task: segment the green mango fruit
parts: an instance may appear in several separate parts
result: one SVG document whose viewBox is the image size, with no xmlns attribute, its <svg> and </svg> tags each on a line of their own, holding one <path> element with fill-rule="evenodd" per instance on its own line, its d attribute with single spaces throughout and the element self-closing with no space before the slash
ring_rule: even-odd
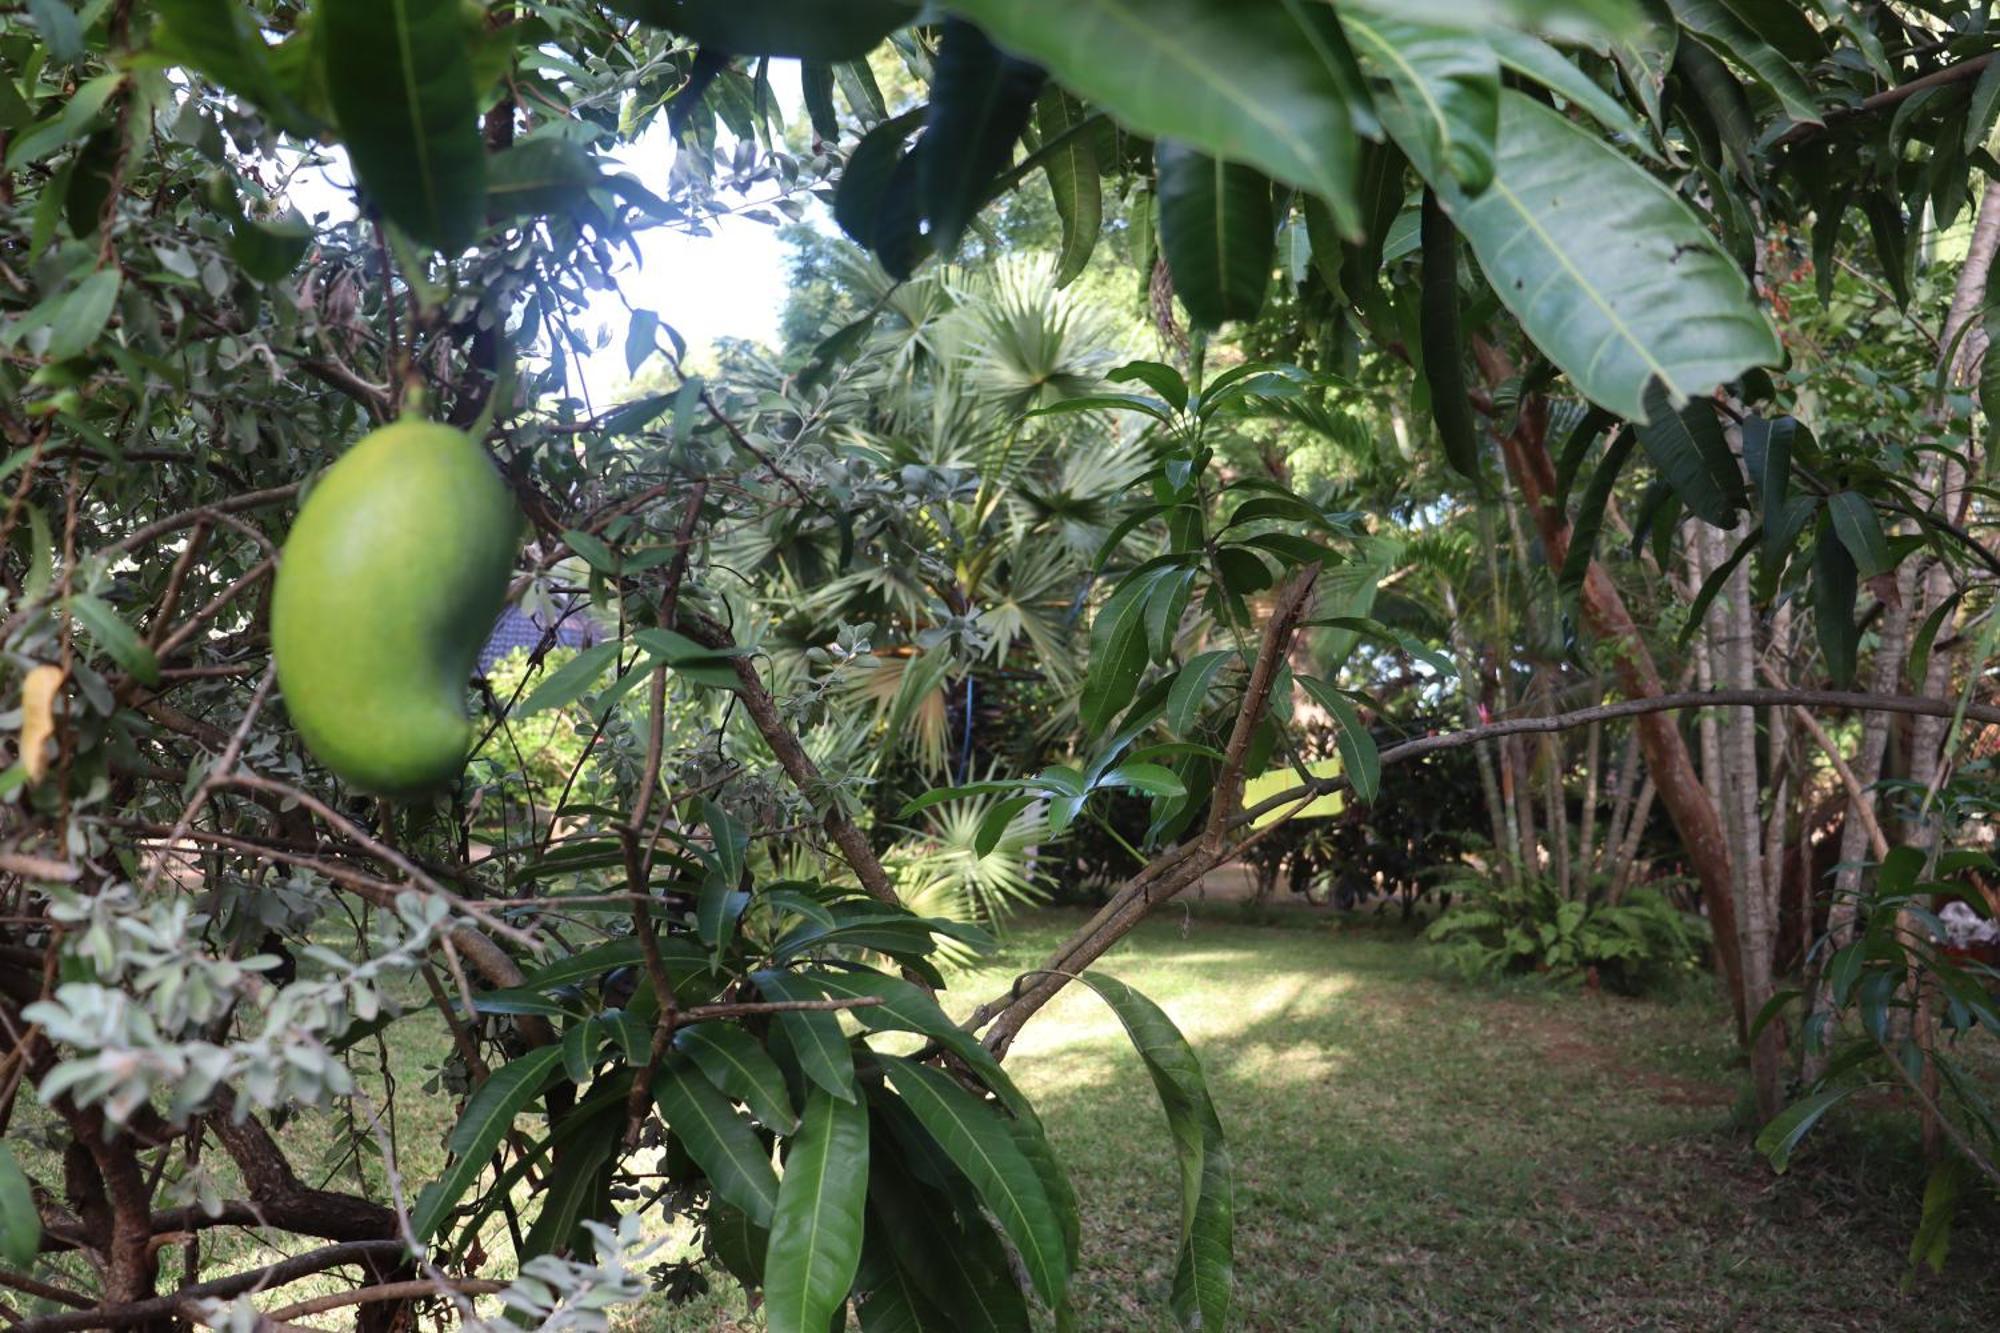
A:
<svg viewBox="0 0 2000 1333">
<path fill-rule="evenodd" d="M 522 517 L 497 469 L 470 437 L 445 425 L 405 419 L 374 431 L 333 464 L 308 494 L 281 554 L 272 603 L 272 642 L 280 689 L 291 717 L 311 752 L 338 777 L 369 793 L 402 800 L 427 795 L 455 780 L 468 756 L 473 730 L 464 705 L 468 682 L 500 612 L 522 535 Z"/>
</svg>

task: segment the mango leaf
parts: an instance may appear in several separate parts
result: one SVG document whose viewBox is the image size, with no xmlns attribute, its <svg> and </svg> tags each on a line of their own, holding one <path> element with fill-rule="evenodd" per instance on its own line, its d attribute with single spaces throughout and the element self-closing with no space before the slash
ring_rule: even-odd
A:
<svg viewBox="0 0 2000 1333">
<path fill-rule="evenodd" d="M 748 1120 L 740 1116 L 690 1059 L 675 1054 L 663 1062 L 653 1081 L 653 1095 L 663 1118 L 723 1201 L 743 1211 L 756 1226 L 770 1226 L 778 1200 L 779 1183 L 767 1149 Z"/>
<path fill-rule="evenodd" d="M 1842 491 L 1827 498 L 1828 511 L 1834 530 L 1852 557 L 1860 579 L 1870 579 L 1894 569 L 1895 563 L 1874 508 L 1867 499 L 1852 491 Z"/>
<path fill-rule="evenodd" d="M 1636 426 L 1637 435 L 1653 462 L 1689 511 L 1716 527 L 1732 527 L 1740 510 L 1748 504 L 1737 459 L 1730 450 L 1714 410 L 1708 403 L 1694 400 L 1677 411 L 1669 404 L 1665 389 L 1657 382 L 1647 388 L 1645 403 L 1650 420 Z"/>
<path fill-rule="evenodd" d="M 1110 770 L 1097 779 L 1094 787 L 1115 787 L 1128 789 L 1149 796 L 1177 797 L 1186 794 L 1185 784 L 1171 771 L 1157 763 L 1125 763 Z"/>
<path fill-rule="evenodd" d="M 1089 665 L 1079 704 L 1080 720 L 1088 733 L 1100 732 L 1136 696 L 1140 679 L 1151 660 L 1144 617 L 1151 593 L 1163 580 L 1179 573 L 1178 567 L 1169 565 L 1132 574 L 1114 593 L 1094 619 L 1091 632 Z"/>
<path fill-rule="evenodd" d="M 262 109 L 282 129 L 302 137 L 318 129 L 313 118 L 284 90 L 271 69 L 267 47 L 249 6 L 241 0 L 156 0 L 159 16 L 150 41 L 155 52 L 205 76 L 216 84 Z"/>
<path fill-rule="evenodd" d="M 1789 1106 L 1765 1126 L 1755 1141 L 1756 1150 L 1766 1156 L 1775 1171 L 1781 1174 L 1788 1168 L 1792 1154 L 1807 1132 L 1833 1107 L 1858 1091 L 1859 1087 L 1845 1087 L 1819 1091 Z"/>
<path fill-rule="evenodd" d="M 1803 72 L 1784 53 L 1749 28 L 1731 5 L 1721 0 L 1669 0 L 1679 24 L 1716 55 L 1749 71 L 1779 102 L 1786 114 L 1796 121 L 1813 124 L 1823 123 L 1809 82 Z"/>
<path fill-rule="evenodd" d="M 1049 84 L 1039 95 L 1035 111 L 1035 126 L 1044 149 L 1061 140 L 1044 158 L 1043 166 L 1063 232 L 1053 277 L 1055 287 L 1064 288 L 1084 271 L 1095 247 L 1102 224 L 1102 207 L 1100 169 L 1090 133 L 1077 131 L 1085 116 L 1081 103 L 1063 89 Z"/>
<path fill-rule="evenodd" d="M 1494 180 L 1475 198 L 1449 178 L 1429 178 L 1496 292 L 1538 347 L 1593 401 L 1630 420 L 1649 419 L 1644 392 L 1655 378 L 1663 384 L 1670 405 L 1703 393 L 1754 365 L 1775 363 L 1781 355 L 1776 336 L 1735 263 L 1682 201 L 1634 163 L 1558 113 L 1517 92 L 1502 92 Z"/>
<path fill-rule="evenodd" d="M 1313 699 L 1334 716 L 1337 726 L 1336 740 L 1343 760 L 1343 770 L 1348 776 L 1357 798 L 1365 802 L 1372 802 L 1379 791 L 1381 765 L 1379 751 L 1371 733 L 1363 725 L 1351 700 L 1327 683 L 1314 677 L 1300 676 L 1297 681 Z"/>
<path fill-rule="evenodd" d="M 1040 67 L 1004 54 L 979 30 L 959 19 L 945 20 L 936 59 L 917 179 L 936 252 L 948 258 L 989 193 L 994 178 L 1010 164 L 1014 146 L 1025 127 L 1046 77 Z"/>
<path fill-rule="evenodd" d="M 878 1056 L 891 1084 L 914 1115 L 963 1174 L 1014 1245 L 1037 1292 L 1053 1306 L 1060 1301 L 1070 1275 L 1063 1229 L 1034 1168 L 1021 1152 L 995 1107 L 970 1093 L 939 1071 L 894 1056 Z"/>
<path fill-rule="evenodd" d="M 1358 234 L 1360 221 L 1352 191 L 1358 142 L 1352 107 L 1361 100 L 1333 7 L 1316 0 L 1282 0 L 1253 4 L 1216 4 L 1209 0 L 1155 0 L 1141 7 L 1126 0 L 954 0 L 948 7 L 977 23 L 1000 47 L 1041 64 L 1074 91 L 1140 134 L 1181 141 L 1204 155 L 1243 164 L 1327 199 L 1345 233 Z"/>
<path fill-rule="evenodd" d="M 1119 980 L 1099 972 L 1086 972 L 1079 978 L 1112 1008 L 1138 1051 L 1159 1093 L 1179 1161 L 1182 1185 L 1182 1236 L 1172 1289 L 1173 1307 L 1184 1328 L 1218 1329 L 1227 1328 L 1233 1281 L 1233 1185 L 1231 1157 L 1198 1060 L 1185 1038 L 1157 1005 Z"/>
<path fill-rule="evenodd" d="M 1469 195 L 1483 191 L 1494 173 L 1494 142 L 1498 126 L 1499 64 L 1490 47 L 1464 31 L 1345 11 L 1341 21 L 1362 61 L 1385 76 L 1395 99 L 1378 106 L 1386 128 L 1427 178 L 1447 171 Z"/>
<path fill-rule="evenodd" d="M 864 56 L 891 32 L 915 19 L 918 7 L 909 0 L 610 0 L 611 8 L 635 18 L 685 34 L 701 45 L 734 55 L 795 57 L 818 61 L 850 61 Z"/>
<path fill-rule="evenodd" d="M 616 640 L 585 648 L 544 677 L 515 712 L 515 716 L 524 717 L 545 709 L 566 706 L 580 698 L 601 680 L 606 669 L 615 663 L 621 646 Z"/>
<path fill-rule="evenodd" d="M 1851 685 L 1856 670 L 1860 631 L 1852 616 L 1858 588 L 1856 566 L 1846 547 L 1829 528 L 1822 527 L 1816 543 L 1812 577 L 1812 599 L 1818 637 L 1833 683 L 1841 689 Z"/>
<path fill-rule="evenodd" d="M 1179 296 L 1196 325 L 1213 329 L 1232 319 L 1253 319 L 1260 311 L 1271 280 L 1276 226 L 1270 181 L 1257 170 L 1211 157 L 1177 141 L 1161 140 L 1155 148 L 1158 181 L 1160 245 Z"/>
<path fill-rule="evenodd" d="M 869 1116 L 860 1100 L 841 1100 L 818 1088 L 809 1093 L 802 1125 L 790 1141 L 764 1261 L 764 1305 L 770 1333 L 825 1333 L 846 1298 L 859 1266 L 868 1182 Z"/>
<path fill-rule="evenodd" d="M 1635 443 L 1634 430 L 1627 428 L 1616 433 L 1586 485 L 1570 535 L 1570 543 L 1559 575 L 1559 586 L 1567 591 L 1580 588 L 1593 557 L 1613 486 L 1632 453 Z"/>
<path fill-rule="evenodd" d="M 689 1058 L 718 1089 L 744 1104 L 766 1126 L 780 1133 L 790 1133 L 798 1123 L 781 1070 L 757 1040 L 738 1025 L 710 1021 L 679 1028 L 673 1035 L 674 1048 Z"/>
<path fill-rule="evenodd" d="M 559 1156 L 535 1192 L 542 1206 L 523 1244 L 522 1258 L 561 1251 L 588 1253 L 589 1236 L 579 1224 L 596 1211 L 607 1186 L 612 1157 L 618 1148 L 620 1128 L 613 1115 L 604 1115 L 596 1133 L 582 1135 Z"/>
<path fill-rule="evenodd" d="M 1601 126 L 1655 162 L 1663 160 L 1644 126 L 1620 103 L 1558 49 L 1537 37 L 1504 28 L 1487 28 L 1480 35 L 1505 67 L 1540 84 L 1596 119 Z"/>
<path fill-rule="evenodd" d="M 7 1145 L 0 1143 L 0 1260 L 15 1269 L 31 1270 L 38 1253 L 42 1231 L 41 1222 L 30 1184 Z"/>
<path fill-rule="evenodd" d="M 1421 212 L 1422 274 L 1420 336 L 1424 375 L 1428 383 L 1431 413 L 1451 467 L 1467 478 L 1480 483 L 1478 428 L 1474 418 L 1464 372 L 1459 303 L 1457 234 L 1437 202 L 1434 191 L 1425 190 Z"/>
<path fill-rule="evenodd" d="M 469 1099 L 447 1142 L 454 1161 L 441 1179 L 423 1188 L 410 1220 L 419 1241 L 431 1237 L 446 1214 L 476 1181 L 517 1115 L 537 1097 L 556 1071 L 562 1055 L 558 1046 L 539 1047 L 495 1070 Z"/>
<path fill-rule="evenodd" d="M 418 241 L 448 252 L 463 248 L 478 232 L 485 214 L 485 149 L 479 133 L 478 104 L 463 14 L 456 0 L 324 0 L 315 7 L 322 35 L 328 92 L 338 125 L 360 183 L 385 216 Z"/>
<path fill-rule="evenodd" d="M 835 1015 L 832 1011 L 780 1011 L 774 1018 L 789 1041 L 806 1078 L 828 1094 L 844 1102 L 858 1102 L 852 1051 Z M 810 983 L 790 973 L 772 970 L 752 973 L 752 979 L 764 995 L 775 1001 L 820 999 Z"/>
<path fill-rule="evenodd" d="M 1169 731 L 1176 736 L 1186 736 L 1192 729 L 1206 703 L 1215 678 L 1236 654 L 1234 650 L 1214 650 L 1199 655 L 1182 666 L 1170 689 L 1166 706 L 1166 720 Z"/>
</svg>

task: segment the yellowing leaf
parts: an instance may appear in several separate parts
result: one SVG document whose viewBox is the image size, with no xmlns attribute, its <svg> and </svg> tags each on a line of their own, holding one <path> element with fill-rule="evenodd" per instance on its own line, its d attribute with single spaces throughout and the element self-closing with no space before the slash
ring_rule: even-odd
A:
<svg viewBox="0 0 2000 1333">
<path fill-rule="evenodd" d="M 1253 809 L 1262 802 L 1300 786 L 1299 777 L 1292 768 L 1286 767 L 1269 771 L 1247 780 L 1242 804 L 1246 810 Z M 1332 818 L 1344 811 L 1344 792 L 1334 791 L 1318 796 L 1290 818 L 1297 819 Z M 1316 778 L 1336 778 L 1342 772 L 1339 758 L 1328 758 L 1307 763 L 1308 771 Z M 1253 828 L 1261 828 L 1282 818 L 1293 806 L 1288 804 L 1265 813 L 1254 821 Z"/>
<path fill-rule="evenodd" d="M 48 763 L 47 743 L 55 734 L 53 710 L 54 702 L 66 673 L 58 666 L 44 664 L 32 668 L 24 678 L 22 688 L 22 720 L 20 730 L 20 761 L 30 783 L 39 783 L 45 775 Z"/>
</svg>

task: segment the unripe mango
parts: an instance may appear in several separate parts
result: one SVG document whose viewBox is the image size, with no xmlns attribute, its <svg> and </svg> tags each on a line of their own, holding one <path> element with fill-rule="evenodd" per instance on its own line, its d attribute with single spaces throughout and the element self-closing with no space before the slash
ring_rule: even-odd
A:
<svg viewBox="0 0 2000 1333">
<path fill-rule="evenodd" d="M 464 697 L 479 654 L 501 609 L 523 531 L 520 513 L 498 471 L 471 437 L 443 425 L 407 419 L 378 429 L 341 456 L 310 491 L 283 549 L 272 600 L 272 642 L 280 690 L 294 724 L 313 754 L 337 776 L 366 792 L 398 799 L 421 797 L 451 783 L 463 768 L 473 736 Z"/>
</svg>

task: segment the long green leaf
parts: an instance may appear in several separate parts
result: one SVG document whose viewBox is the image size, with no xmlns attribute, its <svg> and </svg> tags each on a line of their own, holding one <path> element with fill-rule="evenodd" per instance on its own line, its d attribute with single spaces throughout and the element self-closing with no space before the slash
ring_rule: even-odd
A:
<svg viewBox="0 0 2000 1333">
<path fill-rule="evenodd" d="M 1535 81 L 1591 115 L 1599 124 L 1657 162 L 1661 157 L 1644 126 L 1619 102 L 1557 48 L 1537 37 L 1506 29 L 1487 29 L 1480 34 L 1504 66 Z"/>
<path fill-rule="evenodd" d="M 989 192 L 994 177 L 1009 165 L 1014 147 L 1027 123 L 1046 76 L 1040 67 L 1000 52 L 980 30 L 961 20 L 946 19 L 934 67 L 931 101 L 922 143 L 918 181 L 933 243 L 939 254 L 948 258 Z"/>
<path fill-rule="evenodd" d="M 975 21 L 1002 47 L 1044 65 L 1068 87 L 1142 134 L 1181 141 L 1210 156 L 1253 166 L 1270 176 L 1324 197 L 1349 233 L 1359 230 L 1353 187 L 1357 143 L 1348 78 L 1331 54 L 1343 41 L 1331 6 L 1317 1 L 1219 5 L 1207 0 L 953 0 L 946 6 Z"/>
<path fill-rule="evenodd" d="M 801 1128 L 791 1141 L 771 1226 L 764 1266 L 765 1309 L 770 1333 L 824 1333 L 847 1296 L 859 1266 L 870 1153 L 868 1110 L 858 1101 L 844 1101 L 816 1089 L 808 1097 Z"/>
<path fill-rule="evenodd" d="M 350 158 L 363 187 L 385 215 L 420 242 L 452 252 L 473 239 L 484 217 L 485 161 L 465 20 L 457 0 L 322 0 L 314 9 L 321 26 L 328 92 Z"/>
<path fill-rule="evenodd" d="M 711 1022 L 676 1029 L 673 1046 L 693 1061 L 719 1090 L 744 1103 L 757 1119 L 779 1133 L 790 1133 L 798 1123 L 781 1070 L 755 1038 L 734 1024 Z"/>
<path fill-rule="evenodd" d="M 805 1010 L 779 1012 L 775 1019 L 789 1041 L 806 1078 L 841 1101 L 858 1101 L 852 1051 L 834 1012 Z M 752 979 L 766 996 L 777 1001 L 821 999 L 810 982 L 790 973 L 772 970 L 754 973 Z"/>
<path fill-rule="evenodd" d="M 1233 319 L 1253 319 L 1261 310 L 1272 277 L 1276 225 L 1270 181 L 1257 170 L 1209 156 L 1179 141 L 1163 140 L 1156 145 L 1159 203 L 1159 241 L 1178 294 L 1196 325 L 1213 329 Z"/>
<path fill-rule="evenodd" d="M 1044 146 L 1068 135 L 1044 160 L 1043 166 L 1062 228 L 1062 240 L 1052 280 L 1057 288 L 1065 287 L 1084 271 L 1095 248 L 1102 224 L 1101 172 L 1090 134 L 1074 132 L 1085 116 L 1081 104 L 1063 89 L 1051 85 L 1043 89 L 1036 104 L 1035 127 Z"/>
<path fill-rule="evenodd" d="M 1809 82 L 1803 72 L 1785 54 L 1751 30 L 1724 0 L 1669 0 L 1682 27 L 1720 57 L 1746 69 L 1777 98 L 1787 114 L 1797 121 L 1814 124 L 1823 123 Z"/>
<path fill-rule="evenodd" d="M 1570 535 L 1570 542 L 1559 576 L 1559 587 L 1571 591 L 1581 586 L 1594 555 L 1606 510 L 1615 482 L 1631 455 L 1635 444 L 1634 432 L 1629 427 L 1616 433 L 1586 485 Z"/>
<path fill-rule="evenodd" d="M 1668 403 L 1665 391 L 1657 382 L 1647 390 L 1646 403 L 1650 420 L 1635 427 L 1648 455 L 1690 512 L 1716 527 L 1732 527 L 1739 511 L 1747 505 L 1740 467 L 1727 442 L 1712 407 L 1707 402 L 1691 402 L 1676 412 Z"/>
<path fill-rule="evenodd" d="M 1185 1328 L 1219 1329 L 1227 1327 L 1233 1281 L 1233 1178 L 1229 1151 L 1197 1057 L 1175 1025 L 1156 1004 L 1120 981 L 1103 973 L 1087 972 L 1079 978 L 1113 1009 L 1140 1055 L 1158 1091 L 1174 1142 L 1182 1176 L 1182 1241 L 1172 1288 L 1175 1312 Z"/>
<path fill-rule="evenodd" d="M 1463 30 L 1431 26 L 1345 11 L 1341 19 L 1363 61 L 1385 75 L 1395 100 L 1381 106 L 1384 123 L 1403 150 L 1427 177 L 1447 172 L 1471 195 L 1484 190 L 1494 173 L 1494 142 L 1498 127 L 1499 63 L 1491 48 Z"/>
<path fill-rule="evenodd" d="M 67 606 L 74 619 L 85 628 L 101 649 L 142 683 L 155 686 L 160 680 L 157 659 L 153 651 L 109 604 L 92 595 L 77 594 L 68 599 Z"/>
<path fill-rule="evenodd" d="M 1645 387 L 1658 378 L 1675 404 L 1755 365 L 1776 363 L 1781 353 L 1772 325 L 1753 301 L 1742 273 L 1683 202 L 1638 166 L 1563 116 L 1516 92 L 1502 92 L 1494 179 L 1486 190 L 1472 197 L 1449 178 L 1430 180 L 1500 298 L 1539 348 L 1567 373 L 1585 396 L 1627 419 L 1646 419 Z"/>
<path fill-rule="evenodd" d="M 1364 802 L 1372 802 L 1379 791 L 1381 765 L 1378 747 L 1372 735 L 1362 723 L 1353 702 L 1328 683 L 1313 677 L 1300 676 L 1298 682 L 1318 704 L 1334 716 L 1337 726 L 1336 738 L 1345 770 L 1357 798 Z"/>
<path fill-rule="evenodd" d="M 1477 483 L 1480 479 L 1478 430 L 1473 414 L 1464 371 L 1459 302 L 1457 234 L 1437 202 L 1434 192 L 1425 190 L 1421 213 L 1422 265 L 1420 340 L 1432 416 L 1452 468 Z"/>
<path fill-rule="evenodd" d="M 557 1069 L 562 1054 L 559 1046 L 550 1045 L 535 1049 L 497 1069 L 472 1095 L 446 1143 L 454 1160 L 442 1178 L 422 1190 L 412 1216 L 412 1229 L 419 1240 L 430 1238 L 445 1215 L 474 1183 L 518 1114 L 538 1096 Z"/>
<path fill-rule="evenodd" d="M 1842 491 L 1827 498 L 1828 513 L 1835 531 L 1853 558 L 1859 578 L 1868 579 L 1892 570 L 1895 563 L 1874 508 L 1867 499 L 1853 491 Z"/>
<path fill-rule="evenodd" d="M 964 1175 L 1015 1246 L 1037 1292 L 1053 1306 L 1060 1301 L 1069 1277 L 1068 1251 L 1063 1227 L 1035 1168 L 1022 1153 L 996 1108 L 969 1093 L 939 1071 L 896 1057 L 879 1056 L 890 1082 L 912 1112 Z"/>
<path fill-rule="evenodd" d="M 1816 544 L 1812 576 L 1812 597 L 1818 637 L 1834 685 L 1844 688 L 1852 683 L 1856 670 L 1860 631 L 1852 616 L 1858 588 L 1856 567 L 1848 550 L 1829 526 L 1821 528 Z"/>
<path fill-rule="evenodd" d="M 652 1091 L 663 1118 L 724 1201 L 744 1211 L 756 1226 L 770 1226 L 780 1187 L 767 1151 L 750 1122 L 737 1113 L 691 1060 L 675 1055 L 663 1061 L 655 1077 Z"/>
<path fill-rule="evenodd" d="M 605 1123 L 597 1133 L 586 1135 L 561 1153 L 535 1193 L 542 1206 L 522 1248 L 522 1259 L 537 1255 L 575 1249 L 579 1243 L 588 1246 L 588 1235 L 580 1225 L 606 1191 L 610 1161 L 617 1149 L 619 1131 L 612 1117 L 604 1117 Z"/>
<path fill-rule="evenodd" d="M 1793 1152 L 1808 1131 L 1833 1107 L 1858 1091 L 1859 1087 L 1845 1087 L 1819 1091 L 1789 1106 L 1764 1127 L 1755 1141 L 1756 1150 L 1765 1155 L 1776 1172 L 1782 1173 L 1788 1168 Z"/>
</svg>

